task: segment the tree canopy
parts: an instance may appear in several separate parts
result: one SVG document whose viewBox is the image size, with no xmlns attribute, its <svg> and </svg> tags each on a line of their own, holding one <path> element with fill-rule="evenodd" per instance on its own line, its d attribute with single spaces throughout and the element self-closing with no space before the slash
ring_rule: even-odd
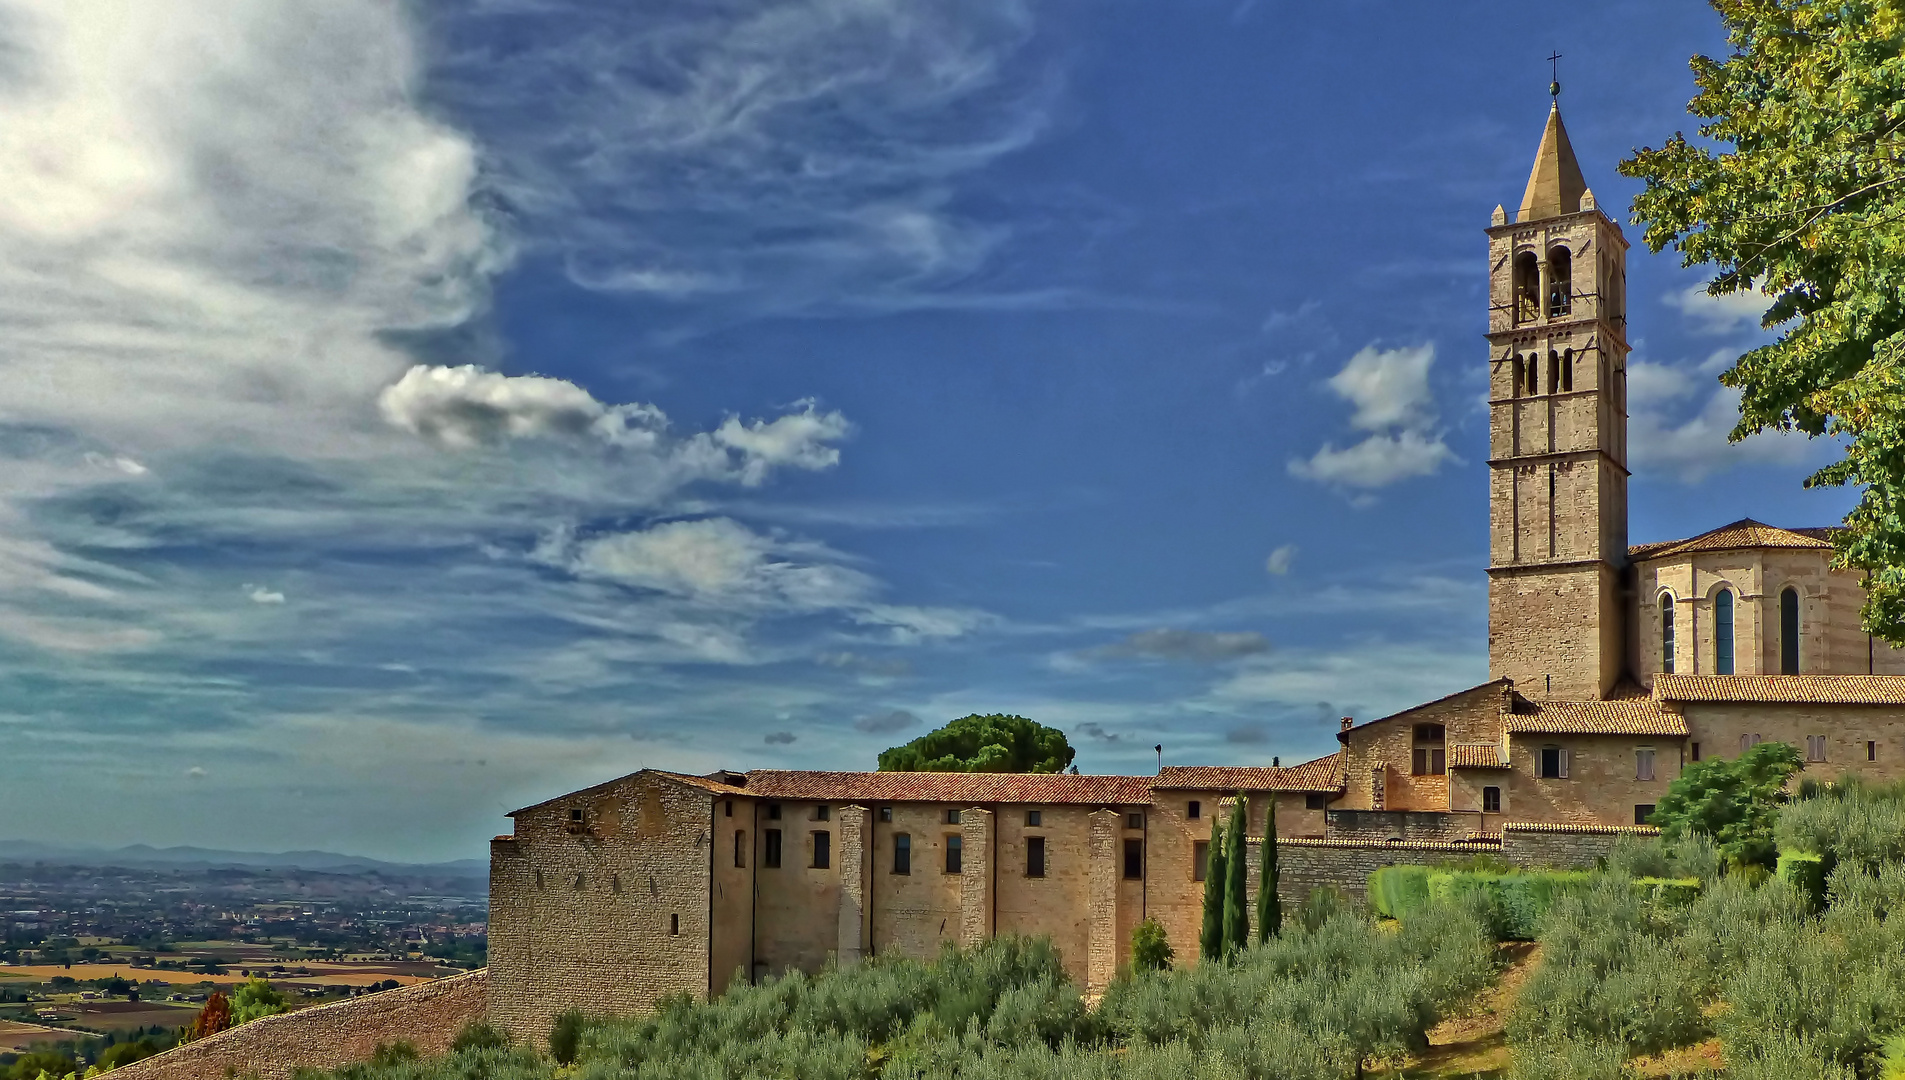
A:
<svg viewBox="0 0 1905 1080">
<path fill-rule="evenodd" d="M 999 772 L 1059 773 L 1072 763 L 1075 753 L 1063 732 L 1016 715 L 994 714 L 971 715 L 958 719 L 902 745 L 882 751 L 878 760 L 879 771 Z"/>
<path fill-rule="evenodd" d="M 1727 29 L 1734 53 L 1723 61 L 1700 55 L 1691 60 L 1699 92 L 1689 106 L 1710 145 L 1697 145 L 1678 133 L 1658 149 L 1642 149 L 1620 167 L 1623 174 L 1646 182 L 1632 209 L 1650 250 L 1674 246 L 1686 265 L 1711 267 L 1710 295 L 1760 291 L 1772 299 L 1762 325 L 1783 328 L 1774 342 L 1742 354 L 1720 380 L 1741 392 L 1741 416 L 1733 440 L 1768 428 L 1834 436 L 1845 448 L 1842 459 L 1810 476 L 1806 485 L 1864 485 L 1863 496 L 1835 540 L 1837 564 L 1867 571 L 1866 628 L 1892 642 L 1905 644 L 1905 258 L 1905 14 L 1894 0 L 1711 0 Z"/>
<path fill-rule="evenodd" d="M 1732 760 L 1713 759 L 1688 764 L 1660 801 L 1650 819 L 1671 840 L 1693 832 L 1709 836 L 1731 864 L 1773 866 L 1777 855 L 1774 830 L 1785 783 L 1803 766 L 1797 749 L 1784 742 L 1762 742 Z"/>
</svg>

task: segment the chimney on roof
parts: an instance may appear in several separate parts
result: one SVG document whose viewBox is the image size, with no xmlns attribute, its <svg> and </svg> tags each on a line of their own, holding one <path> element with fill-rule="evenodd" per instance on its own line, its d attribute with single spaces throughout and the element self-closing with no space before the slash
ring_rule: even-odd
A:
<svg viewBox="0 0 1905 1080">
<path fill-rule="evenodd" d="M 1280 768 L 1280 756 L 1273 756 L 1273 768 Z"/>
<path fill-rule="evenodd" d="M 1341 720 L 1341 730 L 1346 731 L 1351 729 L 1354 724 L 1353 718 L 1345 716 Z"/>
</svg>

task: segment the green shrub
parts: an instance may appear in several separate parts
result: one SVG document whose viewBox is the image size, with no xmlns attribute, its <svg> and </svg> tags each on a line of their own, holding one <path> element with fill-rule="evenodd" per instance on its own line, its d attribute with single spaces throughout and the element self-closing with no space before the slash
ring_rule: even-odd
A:
<svg viewBox="0 0 1905 1080">
<path fill-rule="evenodd" d="M 1806 899 L 1809 911 L 1818 912 L 1825 907 L 1827 899 L 1827 881 L 1836 861 L 1832 856 L 1803 851 L 1783 851 L 1778 855 L 1776 876 L 1796 889 Z"/>
<path fill-rule="evenodd" d="M 1168 970 L 1172 964 L 1174 952 L 1164 927 L 1156 919 L 1146 919 L 1134 929 L 1132 937 L 1132 965 L 1138 972 L 1152 972 Z"/>
<path fill-rule="evenodd" d="M 1395 865 L 1378 869 L 1369 877 L 1368 892 L 1370 905 L 1377 914 L 1386 918 L 1402 919 L 1430 901 L 1428 881 L 1431 871 L 1429 867 L 1417 865 Z"/>
<path fill-rule="evenodd" d="M 585 1018 L 580 1010 L 572 1008 L 561 1012 L 555 1017 L 549 1038 L 550 1055 L 561 1065 L 572 1065 L 577 1059 Z M 670 1003 L 665 1001 L 661 1007 L 666 1008 Z"/>
<path fill-rule="evenodd" d="M 1649 902 L 1670 907 L 1685 907 L 1690 905 L 1701 895 L 1702 885 L 1701 879 L 1692 877 L 1682 878 L 1640 877 L 1631 879 L 1630 886 L 1636 893 Z"/>
<path fill-rule="evenodd" d="M 415 1061 L 421 1056 L 414 1044 L 404 1040 L 398 1040 L 387 1043 L 379 1043 L 373 1050 L 369 1063 L 373 1068 L 389 1068 L 407 1062 Z"/>
<path fill-rule="evenodd" d="M 452 1052 L 460 1052 L 468 1050 L 497 1049 L 506 1048 L 510 1042 L 509 1035 L 483 1019 L 472 1019 L 464 1024 L 453 1039 L 451 1045 Z"/>
</svg>

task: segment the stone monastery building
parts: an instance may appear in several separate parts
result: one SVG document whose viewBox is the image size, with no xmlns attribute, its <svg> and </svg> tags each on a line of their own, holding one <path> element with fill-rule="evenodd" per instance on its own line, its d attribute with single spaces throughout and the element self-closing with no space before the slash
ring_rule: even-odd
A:
<svg viewBox="0 0 1905 1080">
<path fill-rule="evenodd" d="M 1686 764 L 1778 739 L 1802 749 L 1810 772 L 1905 776 L 1905 657 L 1860 630 L 1860 578 L 1832 568 L 1828 528 L 1780 529 L 1745 519 L 1688 539 L 1629 546 L 1627 523 L 1626 317 L 1623 233 L 1587 189 L 1557 109 L 1551 113 L 1517 214 L 1496 207 L 1488 235 L 1490 396 L 1489 682 L 1369 723 L 1344 721 L 1337 753 L 1292 767 L 1165 767 L 1155 776 L 928 774 L 757 770 L 694 776 L 646 770 L 514 812 L 514 833 L 492 842 L 491 1014 L 518 1033 L 539 1038 L 561 1007 L 640 1011 L 666 993 L 717 994 L 732 981 L 896 950 L 915 956 L 1009 932 L 1050 935 L 1082 986 L 1100 990 L 1126 960 L 1133 928 L 1146 917 L 1162 921 L 1182 963 L 1195 960 L 1205 846 L 1229 796 L 1247 795 L 1256 838 L 1273 812 L 1286 868 L 1336 869 L 1352 886 L 1373 865 L 1360 857 L 1385 844 L 1434 848 L 1633 831 Z"/>
</svg>

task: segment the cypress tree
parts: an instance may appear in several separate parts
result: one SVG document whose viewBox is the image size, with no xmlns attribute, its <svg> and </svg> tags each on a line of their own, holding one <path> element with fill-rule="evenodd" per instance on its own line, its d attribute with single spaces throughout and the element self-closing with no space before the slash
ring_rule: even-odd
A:
<svg viewBox="0 0 1905 1080">
<path fill-rule="evenodd" d="M 1223 828 L 1221 822 L 1213 822 L 1212 836 L 1208 844 L 1206 872 L 1204 884 L 1203 915 L 1200 937 L 1200 953 L 1205 960 L 1219 959 L 1223 951 L 1224 888 L 1226 876 Z"/>
<path fill-rule="evenodd" d="M 1260 944 L 1266 942 L 1272 936 L 1280 934 L 1282 916 L 1278 891 L 1278 863 L 1275 796 L 1271 796 L 1266 812 L 1266 824 L 1260 856 L 1260 876 L 1257 909 L 1258 922 L 1257 939 Z"/>
<path fill-rule="evenodd" d="M 1223 954 L 1228 957 L 1241 952 L 1249 945 L 1249 908 L 1247 847 L 1248 801 L 1239 793 L 1234 802 L 1232 815 L 1224 836 L 1226 881 L 1224 891 Z"/>
</svg>

